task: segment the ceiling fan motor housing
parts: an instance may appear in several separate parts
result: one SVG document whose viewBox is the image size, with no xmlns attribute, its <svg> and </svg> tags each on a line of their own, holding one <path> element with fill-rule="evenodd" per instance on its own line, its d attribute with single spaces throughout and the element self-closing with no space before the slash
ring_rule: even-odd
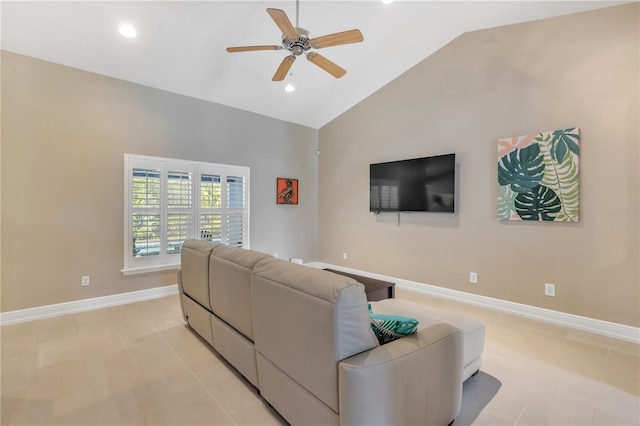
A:
<svg viewBox="0 0 640 426">
<path fill-rule="evenodd" d="M 311 48 L 310 39 L 311 41 L 312 37 L 309 31 L 303 28 L 295 28 L 295 29 L 299 37 L 295 38 L 290 38 L 283 35 L 282 41 L 282 45 L 284 49 L 291 51 L 294 55 L 298 56 Z"/>
</svg>

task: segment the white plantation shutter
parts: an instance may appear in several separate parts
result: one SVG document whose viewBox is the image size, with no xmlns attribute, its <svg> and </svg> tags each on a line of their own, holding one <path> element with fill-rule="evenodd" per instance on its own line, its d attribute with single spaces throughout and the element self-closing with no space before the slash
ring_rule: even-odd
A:
<svg viewBox="0 0 640 426">
<path fill-rule="evenodd" d="M 221 176 L 216 174 L 200 173 L 200 237 L 201 239 L 218 243 L 222 241 L 222 223 L 221 219 L 222 213 L 222 195 Z"/>
<path fill-rule="evenodd" d="M 183 242 L 193 236 L 193 215 L 190 213 L 168 213 L 167 218 L 167 236 L 166 249 L 168 254 L 173 254 L 180 253 Z"/>
<path fill-rule="evenodd" d="M 181 247 L 186 239 L 197 238 L 238 247 L 249 248 L 249 168 L 223 165 L 125 154 L 125 263 L 124 274 L 146 270 L 163 269 L 179 264 Z"/>
<path fill-rule="evenodd" d="M 206 240 L 223 243 L 231 246 L 249 248 L 248 222 L 249 212 L 248 204 L 248 184 L 249 172 L 248 168 L 228 166 L 219 166 L 215 167 L 211 165 L 199 164 L 200 192 L 200 237 Z"/>
<path fill-rule="evenodd" d="M 227 176 L 227 207 L 231 209 L 240 209 L 244 208 L 245 196 L 244 198 L 245 188 L 245 182 L 243 177 L 237 176 Z"/>
<path fill-rule="evenodd" d="M 131 248 L 131 252 L 133 256 L 143 256 L 160 255 L 159 247 L 161 235 L 160 228 L 161 203 L 160 196 L 161 189 L 160 170 L 151 168 L 134 168 L 131 171 L 132 184 L 131 219 L 132 223 Z"/>
<path fill-rule="evenodd" d="M 241 176 L 227 176 L 227 197 L 226 228 L 227 232 L 226 239 L 226 244 L 230 246 L 243 247 L 246 239 L 246 223 L 245 204 L 246 200 L 245 191 L 245 178 Z"/>
<path fill-rule="evenodd" d="M 200 218 L 200 228 L 201 226 L 200 238 L 203 240 L 220 243 L 222 241 L 222 237 L 221 228 L 222 228 L 221 215 L 220 213 L 201 213 Z"/>
<path fill-rule="evenodd" d="M 133 231 L 132 242 L 132 252 L 133 256 L 139 256 L 160 255 L 160 242 L 161 238 L 160 225 L 160 214 L 144 214 L 134 213 L 132 216 Z"/>
<path fill-rule="evenodd" d="M 244 243 L 246 239 L 245 232 L 245 228 L 246 230 L 244 215 L 241 213 L 227 213 L 227 245 L 237 247 L 243 247 Z"/>
<path fill-rule="evenodd" d="M 193 210 L 193 191 L 192 172 L 180 171 L 169 171 L 167 179 L 167 217 L 166 226 L 167 232 L 166 249 L 168 254 L 175 254 L 180 253 L 183 242 L 188 239 L 193 235 L 193 218 L 194 214 Z"/>
</svg>

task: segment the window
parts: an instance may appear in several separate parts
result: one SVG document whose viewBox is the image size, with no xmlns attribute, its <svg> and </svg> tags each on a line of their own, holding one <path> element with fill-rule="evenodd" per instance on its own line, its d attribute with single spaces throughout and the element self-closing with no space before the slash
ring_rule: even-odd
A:
<svg viewBox="0 0 640 426">
<path fill-rule="evenodd" d="M 223 243 L 231 246 L 249 248 L 249 168 L 243 167 L 125 154 L 125 249 L 123 273 L 127 274 L 152 270 L 168 269 L 179 265 L 181 246 L 186 239 L 194 238 Z"/>
</svg>

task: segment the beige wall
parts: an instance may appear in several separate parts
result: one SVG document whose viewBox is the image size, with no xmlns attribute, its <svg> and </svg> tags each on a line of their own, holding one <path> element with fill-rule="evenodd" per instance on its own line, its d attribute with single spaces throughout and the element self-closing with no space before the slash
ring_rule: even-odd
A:
<svg viewBox="0 0 640 426">
<path fill-rule="evenodd" d="M 325 262 L 550 309 L 635 326 L 640 326 L 639 175 L 639 7 L 638 3 L 586 13 L 465 34 L 320 130 L 319 195 L 319 260 Z M 581 219 L 578 224 L 498 222 L 497 218 L 497 192 L 496 139 L 575 126 L 581 128 Z M 395 214 L 374 215 L 368 212 L 369 163 L 446 153 L 455 152 L 459 166 L 459 214 L 403 214 L 398 227 Z M 556 283 L 556 298 L 544 297 L 544 282 Z M 469 271 L 478 272 L 479 284 L 468 283 Z M 628 215 L 611 217 L 607 211 Z M 342 260 L 342 252 L 348 252 L 348 260 Z"/>
<path fill-rule="evenodd" d="M 2 51 L 1 226 L 1 312 L 176 284 L 176 271 L 123 276 L 123 175 L 124 153 L 129 153 L 250 166 L 251 172 L 251 247 L 258 250 L 307 260 L 316 258 L 317 240 L 317 130 L 230 108 Z M 299 206 L 277 206 L 275 202 L 276 180 L 278 176 L 299 178 L 301 188 Z M 91 286 L 81 287 L 81 275 L 91 275 Z"/>
</svg>

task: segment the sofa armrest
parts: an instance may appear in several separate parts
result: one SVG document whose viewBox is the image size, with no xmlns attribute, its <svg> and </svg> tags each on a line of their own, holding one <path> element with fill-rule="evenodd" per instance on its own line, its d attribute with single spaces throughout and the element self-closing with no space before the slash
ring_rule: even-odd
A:
<svg viewBox="0 0 640 426">
<path fill-rule="evenodd" d="M 463 333 L 458 329 L 448 323 L 438 322 L 420 330 L 416 333 L 348 358 L 339 363 L 339 401 L 341 425 L 449 425 L 459 412 L 462 394 Z"/>
</svg>

